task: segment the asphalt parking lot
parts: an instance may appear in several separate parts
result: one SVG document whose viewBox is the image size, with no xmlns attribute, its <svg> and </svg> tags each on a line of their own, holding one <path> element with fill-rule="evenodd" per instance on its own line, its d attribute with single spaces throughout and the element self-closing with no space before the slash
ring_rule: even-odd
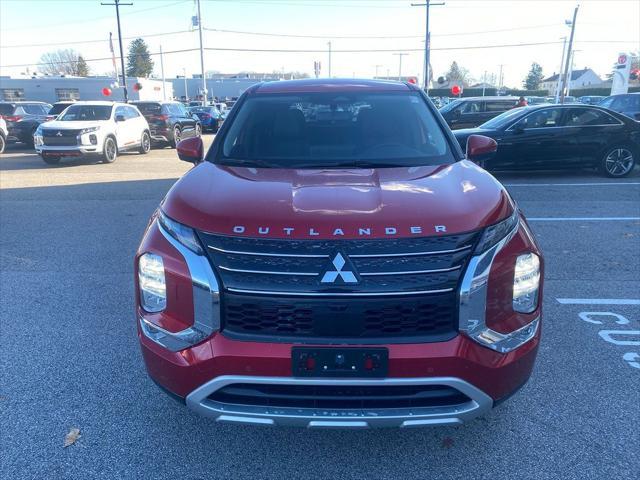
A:
<svg viewBox="0 0 640 480">
<path fill-rule="evenodd" d="M 0 475 L 4 479 L 41 478 L 410 478 L 457 479 L 506 478 L 619 479 L 636 478 L 640 469 L 640 401 L 640 170 L 621 180 L 606 179 L 593 172 L 499 175 L 526 213 L 546 255 L 545 313 L 542 345 L 532 379 L 519 394 L 484 417 L 463 426 L 417 430 L 319 431 L 229 426 L 199 417 L 161 393 L 145 373 L 136 337 L 133 310 L 132 259 L 148 218 L 173 182 L 189 168 L 171 149 L 155 150 L 148 155 L 126 154 L 110 165 L 73 160 L 51 168 L 33 154 L 12 146 L 0 158 Z M 63 449 L 64 435 L 74 426 L 82 433 L 76 444 Z"/>
</svg>

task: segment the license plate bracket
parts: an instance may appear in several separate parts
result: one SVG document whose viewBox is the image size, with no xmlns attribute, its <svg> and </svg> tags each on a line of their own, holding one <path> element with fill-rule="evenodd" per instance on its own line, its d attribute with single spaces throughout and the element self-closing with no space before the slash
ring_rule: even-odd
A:
<svg viewBox="0 0 640 480">
<path fill-rule="evenodd" d="M 388 372 L 388 348 L 361 348 L 305 347 L 292 347 L 292 368 L 293 376 L 300 377 L 342 377 L 351 378 L 355 377 L 374 378 L 386 377 Z"/>
</svg>

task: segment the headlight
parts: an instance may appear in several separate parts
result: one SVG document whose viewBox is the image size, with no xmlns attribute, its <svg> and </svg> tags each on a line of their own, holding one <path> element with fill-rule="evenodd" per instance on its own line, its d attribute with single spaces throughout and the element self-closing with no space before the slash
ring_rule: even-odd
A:
<svg viewBox="0 0 640 480">
<path fill-rule="evenodd" d="M 164 213 L 160 211 L 158 216 L 158 220 L 160 224 L 170 235 L 187 248 L 197 254 L 202 255 L 203 251 L 193 229 L 177 222 L 167 217 Z"/>
<path fill-rule="evenodd" d="M 166 288 L 164 267 L 162 257 L 151 253 L 145 253 L 139 259 L 139 267 L 138 276 L 142 307 L 145 311 L 153 313 L 160 312 L 166 308 Z"/>
<path fill-rule="evenodd" d="M 88 133 L 94 132 L 100 129 L 99 125 L 95 127 L 91 127 L 85 128 L 80 131 L 80 135 L 82 135 Z"/>
<path fill-rule="evenodd" d="M 514 208 L 512 215 L 506 219 L 485 229 L 479 242 L 475 250 L 474 255 L 480 254 L 494 246 L 514 229 L 518 225 L 519 217 L 518 209 Z"/>
<path fill-rule="evenodd" d="M 540 266 L 539 257 L 533 253 L 528 253 L 523 255 L 518 256 L 516 260 L 513 289 L 513 307 L 514 311 L 522 313 L 531 313 L 537 308 L 538 300 L 538 294 L 540 275 Z"/>
</svg>

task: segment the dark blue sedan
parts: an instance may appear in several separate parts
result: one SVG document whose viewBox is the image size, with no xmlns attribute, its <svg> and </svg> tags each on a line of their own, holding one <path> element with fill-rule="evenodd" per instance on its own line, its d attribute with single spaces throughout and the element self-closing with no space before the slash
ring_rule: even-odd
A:
<svg viewBox="0 0 640 480">
<path fill-rule="evenodd" d="M 606 175 L 612 177 L 622 177 L 631 173 L 640 155 L 640 123 L 622 114 L 597 106 L 571 104 L 567 105 L 544 105 L 512 109 L 473 129 L 461 129 L 453 132 L 464 151 L 469 136 L 476 134 L 493 138 L 498 144 L 498 151 L 483 163 L 484 168 L 491 170 L 576 169 L 587 167 L 597 168 Z"/>
<path fill-rule="evenodd" d="M 189 107 L 189 111 L 197 115 L 200 120 L 202 125 L 203 131 L 208 131 L 215 133 L 218 131 L 219 127 L 223 120 L 220 113 L 215 106 L 197 106 L 195 107 Z"/>
</svg>

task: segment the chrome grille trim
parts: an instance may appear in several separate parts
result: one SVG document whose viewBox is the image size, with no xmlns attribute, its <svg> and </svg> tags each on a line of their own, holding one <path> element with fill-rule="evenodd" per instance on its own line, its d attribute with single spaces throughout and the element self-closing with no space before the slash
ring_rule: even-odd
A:
<svg viewBox="0 0 640 480">
<path fill-rule="evenodd" d="M 250 270 L 241 269 L 237 269 L 223 266 L 218 266 L 219 269 L 231 272 L 240 273 L 258 274 L 277 275 L 303 276 L 319 276 L 319 272 L 310 273 L 312 272 L 296 272 L 274 271 Z"/>
<path fill-rule="evenodd" d="M 459 265 L 454 267 L 441 269 L 424 270 L 406 271 L 375 272 L 361 273 L 360 272 L 360 276 L 379 276 L 402 275 L 416 275 L 421 274 L 444 273 L 461 269 L 461 265 Z"/>
<path fill-rule="evenodd" d="M 423 256 L 440 255 L 455 253 L 466 250 L 471 249 L 473 245 L 468 245 L 457 249 L 436 251 L 420 252 L 399 253 L 381 254 L 359 254 L 349 255 L 350 258 L 373 258 L 396 257 Z"/>
<path fill-rule="evenodd" d="M 311 292 L 285 292 L 257 290 L 238 289 L 230 287 L 226 289 L 230 292 L 260 295 L 289 296 L 298 296 L 303 297 L 307 296 L 316 297 L 361 297 L 400 296 L 407 296 L 446 293 L 452 292 L 454 288 L 441 289 L 435 290 L 406 291 L 398 292 L 367 292 L 351 293 Z"/>
</svg>

